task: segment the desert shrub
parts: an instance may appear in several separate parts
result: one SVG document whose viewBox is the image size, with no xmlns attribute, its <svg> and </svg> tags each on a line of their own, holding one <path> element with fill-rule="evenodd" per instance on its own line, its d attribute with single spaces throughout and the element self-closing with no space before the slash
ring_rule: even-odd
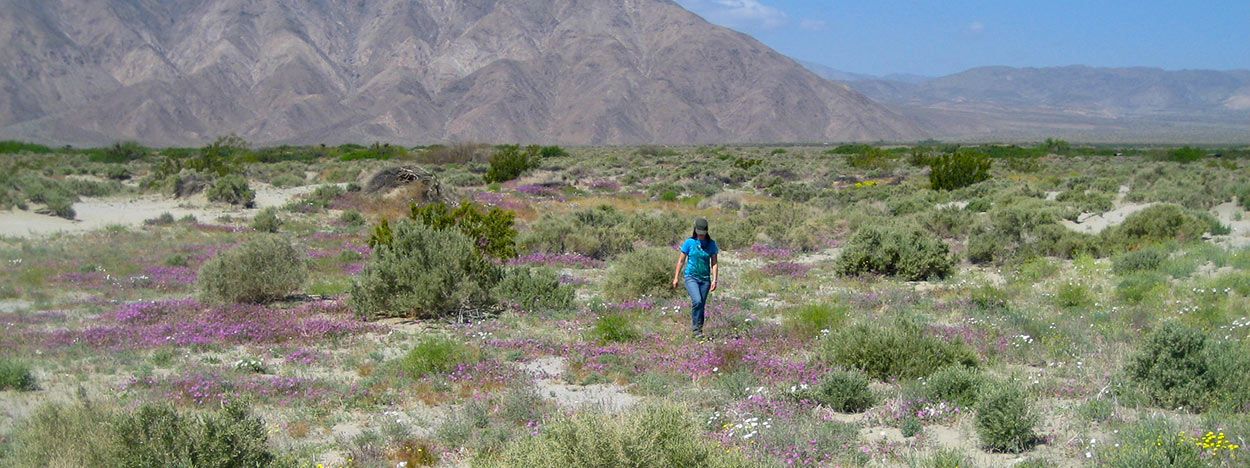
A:
<svg viewBox="0 0 1250 468">
<path fill-rule="evenodd" d="M 623 255 L 614 261 L 606 274 L 602 290 L 609 299 L 621 301 L 635 299 L 641 296 L 672 297 L 677 296 L 677 291 L 670 286 L 678 254 L 669 248 L 659 247 L 642 248 Z"/>
<path fill-rule="evenodd" d="M 502 145 L 497 148 L 490 159 L 490 167 L 484 178 L 485 183 L 492 183 L 503 182 L 515 179 L 528 170 L 537 168 L 542 155 L 540 146 L 532 145 L 523 149 L 516 145 Z"/>
<path fill-rule="evenodd" d="M 690 223 L 685 216 L 669 212 L 650 212 L 629 216 L 624 226 L 633 234 L 633 238 L 639 239 L 656 246 L 669 246 L 678 244 L 688 237 L 691 229 Z"/>
<path fill-rule="evenodd" d="M 515 239 L 518 232 L 513 228 L 515 213 L 496 207 L 485 208 L 472 202 L 463 202 L 454 209 L 443 203 L 434 203 L 420 206 L 415 203 L 411 205 L 409 218 L 437 230 L 455 229 L 469 238 L 482 255 L 499 259 L 509 259 L 517 256 Z"/>
<path fill-rule="evenodd" d="M 5 390 L 32 391 L 37 389 L 36 380 L 28 364 L 9 357 L 0 357 L 0 391 Z"/>
<path fill-rule="evenodd" d="M 46 199 L 45 204 L 47 209 L 52 215 L 66 219 L 73 220 L 76 216 L 76 212 L 73 208 L 73 202 L 68 198 L 57 196 Z"/>
<path fill-rule="evenodd" d="M 783 322 L 788 330 L 806 338 L 813 338 L 832 331 L 840 327 L 847 317 L 848 308 L 844 305 L 828 303 L 819 303 L 800 306 L 787 310 L 784 314 Z"/>
<path fill-rule="evenodd" d="M 976 404 L 983 389 L 987 387 L 987 380 L 978 369 L 960 366 L 948 366 L 937 371 L 922 381 L 919 387 L 915 390 L 916 396 L 931 400 L 946 401 L 957 405 L 963 408 L 971 408 Z"/>
<path fill-rule="evenodd" d="M 234 205 L 238 205 L 251 208 L 254 204 L 255 198 L 255 192 L 250 188 L 247 180 L 242 176 L 236 174 L 232 174 L 217 178 L 212 187 L 206 193 L 208 200 L 228 203 Z"/>
<path fill-rule="evenodd" d="M 978 365 L 978 359 L 975 352 L 963 342 L 947 342 L 924 332 L 923 327 L 905 320 L 897 320 L 892 323 L 882 324 L 860 324 L 845 328 L 823 338 L 818 353 L 823 361 L 849 369 L 862 370 L 870 377 L 880 380 L 903 379 L 925 377 L 944 367 L 955 365 L 974 367 Z"/>
<path fill-rule="evenodd" d="M 954 261 L 948 254 L 949 248 L 942 242 L 934 239 L 919 230 L 907 230 L 890 227 L 866 226 L 857 232 L 836 262 L 836 270 L 839 275 L 850 276 L 869 274 L 879 274 L 913 281 L 944 277 L 950 274 Z"/>
<path fill-rule="evenodd" d="M 276 236 L 261 236 L 226 251 L 220 252 L 201 267 L 197 281 L 197 286 L 206 300 L 221 303 L 260 303 L 283 298 L 303 285 L 308 277 L 308 271 L 302 253 L 297 251 L 287 240 Z"/>
<path fill-rule="evenodd" d="M 838 412 L 851 413 L 861 413 L 879 402 L 877 397 L 870 388 L 868 379 L 862 373 L 843 371 L 833 371 L 823 377 L 819 383 L 810 388 L 796 392 L 795 397 L 804 400 L 814 401 Z"/>
<path fill-rule="evenodd" d="M 270 182 L 271 185 L 282 188 L 289 187 L 295 187 L 304 185 L 306 181 L 305 177 L 301 174 L 283 173 L 272 178 Z"/>
<path fill-rule="evenodd" d="M 1238 205 L 1245 210 L 1250 210 L 1250 183 L 1242 183 L 1235 186 L 1232 193 L 1235 195 Z"/>
<path fill-rule="evenodd" d="M 250 158 L 250 144 L 238 136 L 231 135 L 220 137 L 211 144 L 201 148 L 186 160 L 185 167 L 198 172 L 211 174 L 219 178 L 241 172 L 247 159 Z M 167 161 L 174 158 L 166 158 Z"/>
<path fill-rule="evenodd" d="M 1168 257 L 1168 252 L 1164 249 L 1156 247 L 1151 248 L 1149 247 L 1125 252 L 1112 257 L 1112 268 L 1115 273 L 1119 274 L 1123 274 L 1141 271 L 1152 271 L 1157 269 Z"/>
<path fill-rule="evenodd" d="M 214 412 L 198 414 L 179 411 L 168 405 L 146 403 L 131 413 L 115 412 L 91 403 L 68 405 L 53 404 L 44 406 L 16 427 L 8 456 L 0 455 L 4 465 L 18 468 L 56 466 L 185 467 L 227 468 L 232 467 L 295 467 L 294 461 L 274 454 L 268 447 L 268 431 L 263 421 L 253 416 L 246 405 L 235 401 Z"/>
<path fill-rule="evenodd" d="M 768 194 L 786 201 L 801 203 L 806 202 L 819 195 L 820 190 L 802 182 L 786 182 L 770 187 L 767 191 Z"/>
<path fill-rule="evenodd" d="M 634 341 L 641 338 L 641 334 L 628 316 L 618 313 L 606 314 L 598 318 L 589 333 L 592 339 L 599 342 L 608 343 L 625 342 Z"/>
<path fill-rule="evenodd" d="M 1094 422 L 1101 422 L 1109 420 L 1115 414 L 1116 404 L 1108 398 L 1094 398 L 1087 401 L 1077 408 L 1077 414 L 1086 420 Z"/>
<path fill-rule="evenodd" d="M 737 219 L 732 220 L 712 221 L 715 231 L 715 239 L 720 249 L 724 251 L 731 251 L 747 247 L 755 242 L 757 233 L 757 227 L 752 223 L 747 220 Z"/>
<path fill-rule="evenodd" d="M 992 208 L 992 202 L 985 198 L 975 198 L 968 201 L 968 204 L 964 207 L 965 211 L 977 213 L 985 212 Z"/>
<path fill-rule="evenodd" d="M 269 207 L 262 210 L 255 215 L 251 223 L 251 227 L 257 231 L 269 233 L 275 233 L 279 230 L 283 223 L 278 217 L 276 208 Z"/>
<path fill-rule="evenodd" d="M 705 438 L 690 436 L 702 432 L 699 425 L 687 409 L 668 405 L 650 405 L 632 411 L 620 419 L 600 413 L 586 412 L 558 416 L 543 425 L 538 436 L 520 438 L 511 442 L 496 456 L 489 454 L 479 456 L 474 466 L 499 467 L 564 468 L 571 467 L 645 467 L 666 468 L 689 467 L 730 468 L 755 466 L 738 455 L 725 451 L 717 444 Z"/>
<path fill-rule="evenodd" d="M 853 153 L 846 156 L 846 161 L 848 165 L 854 168 L 866 170 L 890 170 L 894 168 L 895 163 L 892 155 L 878 148 L 872 147 Z"/>
<path fill-rule="evenodd" d="M 967 456 L 962 452 L 955 449 L 945 448 L 937 450 L 930 458 L 923 461 L 922 468 L 958 468 L 969 465 Z"/>
<path fill-rule="evenodd" d="M 1112 244 L 1128 248 L 1159 242 L 1174 240 L 1180 242 L 1189 242 L 1203 239 L 1201 235 L 1209 229 L 1209 224 L 1187 212 L 1179 206 L 1170 204 L 1158 204 L 1129 215 L 1121 225 L 1105 230 L 1104 235 Z"/>
<path fill-rule="evenodd" d="M 574 299 L 574 291 L 571 287 L 561 284 L 559 273 L 549 268 L 532 268 L 521 266 L 509 268 L 505 273 L 497 285 L 491 290 L 497 302 L 510 304 L 522 310 L 535 310 L 540 311 L 565 310 L 571 307 Z"/>
<path fill-rule="evenodd" d="M 366 221 L 365 217 L 355 210 L 344 210 L 339 217 L 339 221 L 349 226 L 355 227 L 364 225 Z"/>
<path fill-rule="evenodd" d="M 396 223 L 389 243 L 377 245 L 372 259 L 353 286 L 349 302 L 357 313 L 367 318 L 390 317 L 433 318 L 446 316 L 468 307 L 482 306 L 490 303 L 489 291 L 497 282 L 500 275 L 499 267 L 482 256 L 472 239 L 455 229 L 435 229 L 416 221 L 404 219 Z"/>
<path fill-rule="evenodd" d="M 929 211 L 919 216 L 921 225 L 937 236 L 945 238 L 961 237 L 966 233 L 973 217 L 969 211 L 961 209 L 957 206 L 951 205 Z"/>
<path fill-rule="evenodd" d="M 546 214 L 530 225 L 530 229 L 520 236 L 518 243 L 528 251 L 554 253 L 575 253 L 602 260 L 633 250 L 634 233 L 625 225 L 627 218 L 611 206 L 604 205 L 598 207 L 579 210 L 563 215 Z"/>
<path fill-rule="evenodd" d="M 0 141 L 0 154 L 12 154 L 26 152 L 36 154 L 44 154 L 53 153 L 52 149 L 44 145 L 13 140 Z"/>
<path fill-rule="evenodd" d="M 430 334 L 422 337 L 417 342 L 406 354 L 399 358 L 398 367 L 410 378 L 417 379 L 428 374 L 449 372 L 453 370 L 459 365 L 471 363 L 477 359 L 477 352 L 465 344 L 446 336 L 435 334 Z"/>
<path fill-rule="evenodd" d="M 1167 153 L 1167 160 L 1172 162 L 1187 163 L 1196 161 L 1201 159 L 1206 155 L 1205 151 L 1199 148 L 1186 146 L 1172 150 Z"/>
<path fill-rule="evenodd" d="M 977 405 L 974 421 L 982 446 L 990 451 L 999 452 L 1019 453 L 1029 449 L 1036 443 L 1037 437 L 1034 431 L 1038 418 L 1029 406 L 1025 392 L 1013 386 L 1003 386 L 988 392 Z"/>
<path fill-rule="evenodd" d="M 965 150 L 961 150 L 953 153 L 940 155 L 932 159 L 931 163 L 930 180 L 933 190 L 954 190 L 990 179 L 989 170 L 991 166 L 991 160 L 988 156 Z"/>
<path fill-rule="evenodd" d="M 1124 375 L 1131 386 L 1122 388 L 1121 392 L 1139 391 L 1149 404 L 1166 409 L 1182 408 L 1200 411 L 1216 408 L 1238 411 L 1250 410 L 1250 391 L 1244 367 L 1250 364 L 1250 354 L 1238 343 L 1211 339 L 1204 333 L 1175 322 L 1168 322 L 1153 331 L 1124 368 Z"/>
<path fill-rule="evenodd" d="M 1127 276 L 1116 285 L 1116 296 L 1123 301 L 1132 304 L 1138 304 L 1144 302 L 1152 293 L 1166 288 L 1167 280 L 1163 275 L 1153 272 L 1142 272 L 1131 274 Z"/>
</svg>

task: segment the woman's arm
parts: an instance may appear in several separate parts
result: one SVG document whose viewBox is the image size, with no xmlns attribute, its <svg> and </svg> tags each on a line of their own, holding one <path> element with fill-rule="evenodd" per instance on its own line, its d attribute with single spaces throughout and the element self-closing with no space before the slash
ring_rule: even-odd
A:
<svg viewBox="0 0 1250 468">
<path fill-rule="evenodd" d="M 709 291 L 715 291 L 717 287 L 718 273 L 718 255 L 711 255 L 710 258 L 711 279 L 711 283 Z"/>
<path fill-rule="evenodd" d="M 677 262 L 672 282 L 672 288 L 679 288 L 679 280 L 686 261 L 687 261 L 687 253 L 682 252 Z"/>
</svg>

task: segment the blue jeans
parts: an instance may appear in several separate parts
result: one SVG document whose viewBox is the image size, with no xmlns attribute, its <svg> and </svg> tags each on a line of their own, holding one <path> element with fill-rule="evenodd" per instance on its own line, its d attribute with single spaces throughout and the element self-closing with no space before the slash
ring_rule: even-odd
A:
<svg viewBox="0 0 1250 468">
<path fill-rule="evenodd" d="M 692 318 L 692 332 L 696 334 L 701 334 L 704 323 L 706 301 L 709 293 L 711 283 L 710 280 L 691 278 L 693 277 L 685 277 L 685 287 L 692 300 L 691 314 Z"/>
</svg>

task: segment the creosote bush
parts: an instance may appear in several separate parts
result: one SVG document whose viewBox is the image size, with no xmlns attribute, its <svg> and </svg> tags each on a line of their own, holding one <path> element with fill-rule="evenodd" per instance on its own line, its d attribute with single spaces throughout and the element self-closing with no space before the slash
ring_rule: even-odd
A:
<svg viewBox="0 0 1250 468">
<path fill-rule="evenodd" d="M 515 179 L 525 172 L 538 167 L 539 162 L 542 157 L 542 148 L 536 145 L 527 146 L 524 150 L 517 145 L 502 145 L 496 149 L 490 160 L 490 167 L 484 178 L 485 183 L 492 183 L 503 182 Z"/>
<path fill-rule="evenodd" d="M 235 174 L 231 174 L 217 178 L 212 187 L 206 193 L 208 200 L 228 203 L 233 205 L 237 205 L 250 208 L 254 205 L 255 199 L 255 192 L 249 186 L 247 179 L 240 175 Z"/>
<path fill-rule="evenodd" d="M 211 413 L 197 414 L 180 411 L 163 404 L 146 404 L 131 413 L 112 410 L 95 403 L 85 402 L 74 405 L 49 404 L 41 408 L 26 420 L 19 422 L 12 435 L 9 453 L 0 452 L 0 463 L 7 467 L 28 468 L 55 466 L 178 467 L 230 468 L 237 467 L 276 468 L 297 466 L 294 460 L 274 454 L 268 447 L 268 431 L 263 421 L 253 416 L 245 404 L 234 401 Z"/>
<path fill-rule="evenodd" d="M 1250 355 L 1240 344 L 1211 338 L 1203 332 L 1175 322 L 1167 322 L 1148 335 L 1142 347 L 1131 358 L 1124 370 L 1124 375 L 1131 386 L 1119 388 L 1120 393 L 1130 395 L 1134 392 L 1140 392 L 1150 405 L 1166 409 L 1183 408 L 1194 412 L 1216 409 L 1244 412 L 1250 409 L 1250 379 L 1243 369 L 1250 364 Z"/>
<path fill-rule="evenodd" d="M 1128 216 L 1121 225 L 1106 230 L 1103 234 L 1109 243 L 1130 249 L 1147 244 L 1173 240 L 1184 243 L 1201 240 L 1203 233 L 1210 229 L 1209 223 L 1189 213 L 1182 207 L 1170 204 L 1160 204 L 1151 206 Z"/>
<path fill-rule="evenodd" d="M 219 303 L 260 303 L 281 299 L 304 285 L 308 277 L 308 269 L 302 255 L 286 240 L 276 236 L 264 235 L 226 251 L 219 253 L 200 268 L 197 284 L 206 300 Z"/>
<path fill-rule="evenodd" d="M 783 321 L 787 329 L 800 336 L 810 339 L 832 331 L 838 329 L 846 319 L 848 310 L 845 305 L 826 303 L 810 304 L 787 310 L 784 314 Z"/>
<path fill-rule="evenodd" d="M 574 289 L 561 283 L 559 274 L 551 268 L 533 268 L 520 266 L 509 268 L 505 273 L 499 283 L 491 291 L 497 302 L 509 304 L 521 310 L 532 311 L 558 311 L 570 309 L 574 298 Z"/>
<path fill-rule="evenodd" d="M 942 368 L 917 384 L 913 391 L 919 397 L 931 400 L 937 400 L 949 402 L 964 408 L 970 408 L 976 404 L 982 391 L 987 385 L 987 380 L 978 369 L 955 365 Z"/>
<path fill-rule="evenodd" d="M 949 249 L 947 245 L 918 230 L 905 230 L 896 228 L 872 226 L 865 226 L 858 231 L 838 259 L 835 267 L 838 274 L 844 276 L 853 276 L 867 274 L 879 274 L 914 281 L 945 277 L 950 274 L 954 261 L 949 254 Z"/>
<path fill-rule="evenodd" d="M 931 169 L 930 176 L 931 185 L 934 190 L 954 190 L 990 179 L 989 171 L 991 164 L 991 158 L 982 154 L 965 150 L 959 150 L 953 153 L 940 155 L 930 160 Z"/>
<path fill-rule="evenodd" d="M 279 230 L 283 223 L 278 217 L 276 208 L 269 207 L 262 210 L 255 215 L 251 223 L 251 227 L 257 231 L 269 233 L 275 233 Z"/>
<path fill-rule="evenodd" d="M 870 388 L 868 379 L 862 373 L 845 371 L 835 371 L 828 374 L 814 387 L 796 392 L 795 397 L 802 400 L 814 401 L 836 411 L 846 413 L 857 413 L 862 412 L 878 403 L 878 398 Z"/>
<path fill-rule="evenodd" d="M 1020 453 L 1029 449 L 1036 443 L 1037 437 L 1034 430 L 1038 418 L 1029 406 L 1026 395 L 1023 390 L 1012 386 L 1004 386 L 988 392 L 977 405 L 974 421 L 981 444 L 985 449 L 996 452 Z"/>
<path fill-rule="evenodd" d="M 671 284 L 678 253 L 669 248 L 652 247 L 637 250 L 621 256 L 613 262 L 606 275 L 603 288 L 604 293 L 609 299 L 621 301 L 635 299 L 641 296 L 674 297 L 678 295 L 678 290 L 673 288 Z"/>
<path fill-rule="evenodd" d="M 28 364 L 8 357 L 0 357 L 0 391 L 7 390 L 30 391 L 37 390 L 36 380 Z"/>
<path fill-rule="evenodd" d="M 712 441 L 698 436 L 703 431 L 688 410 L 674 406 L 653 405 L 634 410 L 620 418 L 593 412 L 581 412 L 570 415 L 561 415 L 544 424 L 537 436 L 519 438 L 508 443 L 498 455 L 486 454 L 476 459 L 474 465 L 490 468 L 502 467 L 558 468 L 581 467 L 659 468 L 695 467 L 730 468 L 759 466 L 723 449 Z"/>
<path fill-rule="evenodd" d="M 963 342 L 946 342 L 925 332 L 922 326 L 904 320 L 898 320 L 887 324 L 859 324 L 845 328 L 823 338 L 818 352 L 821 360 L 844 368 L 862 370 L 870 377 L 884 381 L 924 377 L 932 374 L 939 369 L 952 365 L 974 367 L 978 365 L 978 359 L 975 352 Z"/>
<path fill-rule="evenodd" d="M 491 304 L 489 292 L 499 280 L 500 268 L 479 253 L 473 241 L 458 230 L 450 229 L 438 230 L 408 219 L 401 219 L 392 229 L 387 227 L 392 236 L 390 243 L 377 245 L 373 258 L 351 288 L 349 303 L 358 314 L 368 318 L 392 317 L 433 318 L 449 316 L 465 308 L 481 307 Z"/>
</svg>

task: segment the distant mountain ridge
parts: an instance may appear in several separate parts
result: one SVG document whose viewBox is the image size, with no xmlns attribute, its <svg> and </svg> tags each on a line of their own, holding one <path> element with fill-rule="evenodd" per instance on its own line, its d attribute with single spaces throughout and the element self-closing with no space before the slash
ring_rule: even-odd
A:
<svg viewBox="0 0 1250 468">
<path fill-rule="evenodd" d="M 1005 139 L 1062 136 L 1091 141 L 1108 140 L 1250 142 L 1250 70 L 1215 71 L 1205 70 L 1167 71 L 1155 68 L 1104 68 L 1079 66 L 1045 68 L 981 67 L 942 77 L 916 82 L 867 77 L 846 81 L 849 86 L 917 121 L 926 131 L 940 138 Z"/>
<path fill-rule="evenodd" d="M 152 145 L 195 145 L 232 132 L 259 144 L 386 141 L 412 144 L 459 140 L 595 144 L 888 140 L 922 139 L 924 132 L 914 123 L 844 85 L 822 79 L 750 37 L 710 24 L 668 0 L 587 1 L 583 0 L 365 0 L 345 2 L 314 0 L 103 0 L 96 2 L 61 0 L 0 0 L 0 137 L 90 145 L 131 138 Z"/>
</svg>

